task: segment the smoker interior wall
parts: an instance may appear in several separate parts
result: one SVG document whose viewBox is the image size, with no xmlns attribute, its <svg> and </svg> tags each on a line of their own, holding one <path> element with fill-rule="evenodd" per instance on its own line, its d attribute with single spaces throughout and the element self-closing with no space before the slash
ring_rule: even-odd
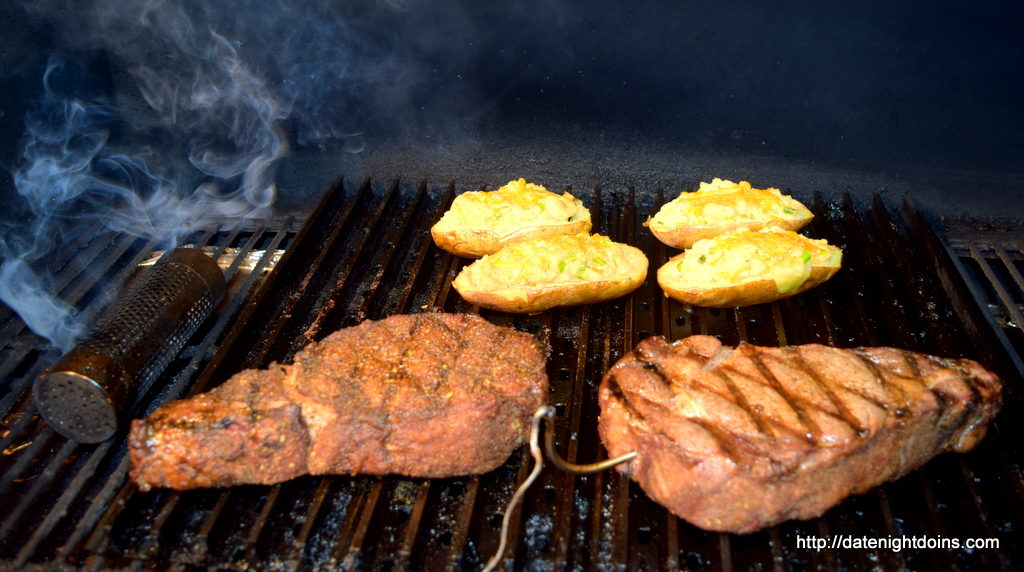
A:
<svg viewBox="0 0 1024 572">
<path fill-rule="evenodd" d="M 1024 4 L 1007 1 L 976 3 L 908 3 L 873 0 L 840 6 L 791 1 L 762 3 L 668 2 L 430 2 L 411 0 L 402 2 L 336 2 L 332 10 L 348 25 L 338 42 L 337 58 L 359 75 L 320 103 L 321 108 L 337 107 L 340 138 L 303 145 L 296 136 L 280 177 L 283 205 L 301 208 L 314 204 L 310 189 L 321 189 L 343 170 L 351 178 L 399 173 L 493 184 L 529 172 L 553 179 L 552 185 L 592 183 L 583 176 L 606 181 L 610 173 L 668 172 L 653 184 L 677 187 L 716 175 L 762 179 L 765 184 L 812 183 L 811 188 L 825 191 L 836 178 L 861 177 L 876 191 L 902 185 L 931 188 L 952 177 L 950 196 L 984 177 L 970 193 L 976 201 L 1000 200 L 989 212 L 997 212 L 1019 192 L 1024 152 L 1024 40 L 1015 28 L 1024 14 Z M 96 54 L 68 46 L 63 9 L 36 9 L 30 16 L 16 4 L 0 8 L 5 27 L 0 54 L 0 149 L 5 166 L 18 164 L 16 145 L 25 113 L 39 96 L 46 58 L 54 52 L 89 62 Z M 105 87 L 122 103 L 137 97 L 130 84 L 111 82 Z M 244 34 L 246 18 L 267 18 L 266 11 L 254 10 L 232 22 L 229 33 Z M 260 37 L 239 42 L 241 53 L 258 43 L 285 43 L 285 37 Z M 887 168 L 903 168 L 896 178 L 872 179 L 871 175 Z M 793 173 L 779 165 L 819 165 Z M 301 118 L 284 120 L 285 129 L 295 129 Z"/>
</svg>

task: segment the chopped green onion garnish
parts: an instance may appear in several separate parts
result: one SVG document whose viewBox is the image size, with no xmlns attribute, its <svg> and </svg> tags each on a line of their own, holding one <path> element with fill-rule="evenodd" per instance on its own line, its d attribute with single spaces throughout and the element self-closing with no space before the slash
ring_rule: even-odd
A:
<svg viewBox="0 0 1024 572">
<path fill-rule="evenodd" d="M 566 267 L 566 262 L 567 261 L 563 260 L 558 263 L 558 268 L 560 272 L 564 271 Z"/>
<path fill-rule="evenodd" d="M 606 264 L 605 260 L 599 257 L 595 257 L 594 259 L 595 263 L 602 265 Z"/>
<path fill-rule="evenodd" d="M 705 255 L 701 255 L 698 259 L 698 263 L 700 263 L 702 264 L 706 262 L 706 257 Z"/>
<path fill-rule="evenodd" d="M 802 262 L 806 263 L 810 261 L 811 259 L 811 253 L 806 251 L 804 251 L 801 256 L 801 258 Z"/>
<path fill-rule="evenodd" d="M 784 208 L 783 211 L 786 214 L 794 214 L 794 209 L 790 208 Z"/>
</svg>

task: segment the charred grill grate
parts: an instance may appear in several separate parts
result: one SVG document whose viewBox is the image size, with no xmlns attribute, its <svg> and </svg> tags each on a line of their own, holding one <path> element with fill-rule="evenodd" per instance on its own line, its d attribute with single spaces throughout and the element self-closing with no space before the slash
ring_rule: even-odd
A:
<svg viewBox="0 0 1024 572">
<path fill-rule="evenodd" d="M 989 568 L 1009 568 L 1024 562 L 1012 535 L 1024 525 L 1024 489 L 1017 390 L 1022 371 L 1013 332 L 997 326 L 985 296 L 1020 304 L 1020 251 L 978 249 L 981 262 L 975 267 L 970 246 L 944 245 L 910 204 L 892 208 L 877 198 L 864 205 L 849 198 L 829 203 L 816 196 L 812 208 L 818 215 L 808 232 L 845 248 L 845 269 L 824 287 L 780 303 L 733 310 L 688 309 L 663 297 L 653 279 L 629 297 L 607 303 L 520 317 L 483 311 L 487 319 L 545 337 L 552 347 L 550 400 L 558 410 L 556 441 L 564 458 L 581 464 L 605 458 L 596 433 L 596 388 L 605 370 L 644 337 L 657 333 L 674 338 L 710 332 L 731 344 L 742 340 L 767 345 L 819 342 L 841 346 L 886 345 L 980 360 L 1003 376 L 1011 387 L 1007 407 L 979 449 L 967 455 L 945 455 L 899 481 L 847 500 L 818 520 L 785 524 L 746 536 L 707 533 L 674 518 L 615 472 L 576 476 L 546 469 L 513 519 L 507 565 L 516 568 L 626 569 Z M 128 482 L 124 430 L 111 442 L 90 446 L 71 444 L 48 429 L 31 407 L 30 382 L 54 356 L 11 313 L 0 315 L 0 373 L 5 381 L 0 391 L 0 562 L 15 567 L 120 569 L 125 567 L 240 568 L 479 569 L 497 547 L 502 510 L 530 468 L 525 447 L 499 469 L 482 476 L 435 480 L 359 477 L 302 478 L 275 486 L 177 492 L 159 490 L 141 494 Z M 396 313 L 436 310 L 475 312 L 448 285 L 464 262 L 432 245 L 428 229 L 456 195 L 455 187 L 366 184 L 335 185 L 301 228 L 287 221 L 272 227 L 226 232 L 214 229 L 189 240 L 239 264 L 229 268 L 229 296 L 215 316 L 166 367 L 136 412 L 141 416 L 167 400 L 213 387 L 238 370 L 287 359 L 301 346 L 343 326 Z M 122 236 L 103 236 L 55 258 L 52 272 L 62 297 L 86 310 L 103 305 L 104 284 L 121 283 L 157 246 Z M 665 194 L 574 189 L 592 209 L 596 231 L 639 246 L 657 266 L 672 253 L 640 226 Z M 810 550 L 798 548 L 797 537 L 843 535 L 861 537 L 916 536 L 1001 539 L 1000 548 L 980 550 Z M 266 252 L 252 271 L 239 269 L 242 260 L 258 249 Z M 260 271 L 283 249 L 273 273 Z M 983 270 L 995 258 L 1006 270 Z"/>
</svg>

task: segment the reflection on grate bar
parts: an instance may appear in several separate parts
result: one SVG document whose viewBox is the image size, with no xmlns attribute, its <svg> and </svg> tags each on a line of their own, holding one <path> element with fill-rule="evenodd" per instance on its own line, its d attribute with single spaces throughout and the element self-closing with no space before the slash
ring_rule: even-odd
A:
<svg viewBox="0 0 1024 572">
<path fill-rule="evenodd" d="M 199 248 L 203 253 L 217 258 L 219 266 L 224 270 L 251 272 L 260 265 L 260 273 L 271 272 L 284 252 L 282 248 L 270 252 L 269 262 L 261 263 L 268 251 L 260 250 L 252 250 L 246 251 L 236 248 L 222 248 L 206 246 Z M 158 250 L 152 252 L 148 258 L 140 263 L 140 267 L 153 266 L 163 257 L 165 251 Z M 195 248 L 194 244 L 183 244 L 182 247 Z M 217 256 L 219 250 L 221 256 Z"/>
<path fill-rule="evenodd" d="M 241 369 L 286 360 L 305 344 L 339 328 L 397 313 L 431 311 L 478 312 L 493 322 L 536 334 L 550 344 L 551 404 L 556 408 L 555 447 L 565 460 L 582 465 L 607 458 L 596 434 L 596 386 L 610 365 L 647 335 L 716 334 L 726 343 L 868 345 L 899 345 L 912 350 L 978 359 L 1015 384 L 1020 378 L 1019 357 L 982 309 L 946 247 L 912 206 L 803 197 L 818 215 L 807 232 L 845 248 L 844 270 L 824 286 L 780 303 L 729 310 L 689 309 L 663 297 L 653 278 L 626 299 L 521 317 L 481 310 L 462 301 L 449 284 L 466 262 L 434 247 L 428 230 L 454 198 L 456 186 L 358 184 L 333 186 L 297 233 L 277 230 L 213 232 L 193 242 L 235 260 L 259 250 L 261 265 L 247 273 L 235 265 L 229 303 L 169 366 L 136 411 L 140 416 L 167 400 L 214 387 Z M 250 486 L 219 490 L 139 492 L 128 480 L 123 435 L 98 446 L 74 446 L 51 433 L 26 404 L 25 385 L 45 359 L 36 339 L 34 349 L 20 354 L 14 342 L 0 357 L 8 382 L 2 400 L 3 429 L 0 462 L 0 561 L 18 566 L 114 568 L 141 567 L 479 570 L 498 547 L 503 509 L 532 466 L 525 447 L 503 466 L 485 475 L 433 480 L 358 476 L 306 477 L 271 487 Z M 1024 525 L 1024 492 L 1018 470 L 1022 460 L 1015 436 L 1023 430 L 1015 391 L 982 446 L 967 456 L 945 455 L 905 478 L 843 502 L 818 520 L 788 523 L 745 536 L 707 533 L 671 516 L 614 471 L 581 476 L 546 469 L 511 516 L 506 568 L 606 569 L 899 568 L 1006 568 L 1024 564 L 1024 549 L 1010 537 Z M 569 189 L 592 209 L 595 231 L 642 248 L 655 268 L 676 252 L 655 240 L 641 224 L 665 198 L 664 192 L 609 189 Z M 839 534 L 872 537 L 929 535 L 951 538 L 1003 538 L 999 549 L 967 551 L 806 550 L 796 539 Z M 125 278 L 153 249 L 121 237 L 109 237 L 103 247 L 82 246 L 94 261 L 61 264 Z M 84 302 L 102 299 L 102 289 L 86 279 L 62 279 L 62 294 Z M 272 271 L 257 279 L 277 251 L 283 251 Z M 22 326 L 0 321 L 15 340 Z"/>
</svg>

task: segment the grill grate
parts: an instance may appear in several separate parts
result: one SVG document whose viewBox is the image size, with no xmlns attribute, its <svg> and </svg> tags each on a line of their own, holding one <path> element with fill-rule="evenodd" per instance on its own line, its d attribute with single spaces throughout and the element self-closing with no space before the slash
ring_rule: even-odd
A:
<svg viewBox="0 0 1024 572">
<path fill-rule="evenodd" d="M 978 359 L 1001 374 L 1011 387 L 1007 407 L 979 448 L 968 455 L 944 455 L 904 478 L 843 502 L 818 520 L 788 523 L 745 536 L 704 532 L 674 518 L 615 472 L 575 476 L 547 468 L 513 517 L 507 565 L 514 568 L 604 569 L 1009 568 L 1024 562 L 1012 532 L 1024 525 L 1024 487 L 1016 386 L 1023 370 L 1020 360 L 1021 251 L 1018 244 L 953 240 L 946 246 L 909 202 L 893 209 L 877 198 L 862 204 L 849 197 L 832 203 L 815 196 L 812 210 L 819 214 L 807 232 L 845 248 L 844 270 L 822 287 L 780 303 L 733 310 L 689 309 L 663 297 L 652 279 L 628 298 L 523 317 L 480 310 L 488 320 L 545 337 L 552 347 L 550 399 L 558 411 L 556 444 L 565 459 L 582 464 L 605 458 L 596 433 L 596 387 L 606 369 L 643 338 L 657 333 L 673 338 L 699 333 L 718 335 L 725 343 L 868 345 L 899 345 L 913 350 Z M 479 569 L 496 549 L 503 508 L 531 468 L 527 450 L 516 452 L 503 467 L 482 476 L 432 480 L 391 477 L 306 477 L 271 487 L 246 486 L 220 490 L 139 492 L 128 482 L 124 433 L 101 445 L 75 445 L 54 434 L 33 411 L 27 388 L 54 355 L 5 308 L 0 313 L 0 373 L 5 381 L 0 391 L 0 562 L 13 567 L 56 566 L 116 569 L 134 566 L 240 568 Z M 302 228 L 292 221 L 233 231 L 213 229 L 189 238 L 228 266 L 229 295 L 215 316 L 164 370 L 135 413 L 142 416 L 164 401 L 213 387 L 241 369 L 288 359 L 298 348 L 338 328 L 396 313 L 432 310 L 478 312 L 450 289 L 450 281 L 466 262 L 434 248 L 428 229 L 455 197 L 455 185 L 334 185 Z M 89 312 L 105 305 L 105 284 L 122 283 L 157 246 L 120 235 L 103 235 L 54 258 L 52 272 L 62 297 Z M 666 195 L 598 189 L 574 193 L 591 206 L 596 231 L 641 247 L 656 267 L 673 253 L 640 225 Z M 998 550 L 809 550 L 798 548 L 797 537 L 839 535 L 873 538 L 900 536 L 1001 539 Z M 238 269 L 254 250 L 265 252 L 252 271 Z M 274 272 L 261 271 L 276 260 Z"/>
<path fill-rule="evenodd" d="M 981 305 L 989 310 L 993 318 L 1012 344 L 1017 355 L 1022 355 L 1024 348 L 1024 246 L 1024 237 L 1014 233 L 986 232 L 956 237 L 949 241 L 950 249 L 958 259 L 962 273 L 968 277 L 968 283 L 975 286 L 975 296 Z"/>
</svg>

